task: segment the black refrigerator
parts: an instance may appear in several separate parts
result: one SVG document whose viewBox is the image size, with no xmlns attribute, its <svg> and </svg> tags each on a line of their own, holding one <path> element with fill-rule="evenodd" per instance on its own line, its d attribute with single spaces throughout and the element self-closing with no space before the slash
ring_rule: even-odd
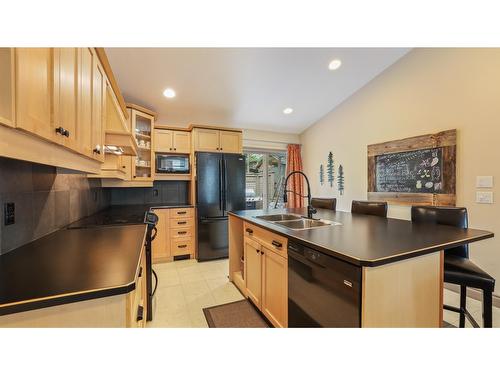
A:
<svg viewBox="0 0 500 375">
<path fill-rule="evenodd" d="M 203 261 L 228 257 L 228 211 L 245 209 L 245 159 L 243 154 L 227 154 L 203 152 L 196 152 L 196 194 L 198 225 L 198 260 Z"/>
</svg>

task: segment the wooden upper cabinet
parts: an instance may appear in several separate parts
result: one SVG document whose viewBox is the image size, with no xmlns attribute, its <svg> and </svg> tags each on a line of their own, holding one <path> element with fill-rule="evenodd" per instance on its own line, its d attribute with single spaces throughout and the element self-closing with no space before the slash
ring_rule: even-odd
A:
<svg viewBox="0 0 500 375">
<path fill-rule="evenodd" d="M 241 132 L 199 128 L 195 128 L 193 131 L 194 135 L 194 150 L 197 151 L 217 152 L 230 153 L 242 153 L 242 136 Z"/>
<path fill-rule="evenodd" d="M 52 48 L 16 48 L 15 58 L 16 64 L 16 126 L 41 137 L 48 140 L 57 141 L 61 136 L 56 133 L 52 121 L 53 77 L 53 56 L 54 52 Z"/>
<path fill-rule="evenodd" d="M 88 48 L 82 48 L 78 50 L 79 65 L 78 63 L 78 112 L 77 135 L 76 133 L 79 151 L 86 156 L 93 157 L 92 147 L 93 115 L 92 111 L 93 97 L 92 99 L 93 92 L 92 88 L 93 80 L 92 72 L 93 68 L 93 52 Z"/>
<path fill-rule="evenodd" d="M 226 131 L 220 131 L 220 139 L 219 148 L 221 152 L 228 153 L 242 153 L 242 132 Z"/>
<path fill-rule="evenodd" d="M 14 53 L 14 48 L 0 48 L 0 124 L 6 125 L 11 127 L 15 126 L 14 113 L 15 115 L 14 96 L 15 91 L 14 84 L 15 80 L 14 71 L 15 64 Z"/>
<path fill-rule="evenodd" d="M 263 313 L 275 327 L 288 327 L 288 266 L 286 258 L 277 254 L 271 249 L 266 246 L 262 246 L 261 251 L 263 252 L 262 256 L 263 260 L 262 267 L 262 304 L 261 309 Z"/>
<path fill-rule="evenodd" d="M 154 152 L 173 152 L 173 131 L 164 129 L 155 129 L 154 134 L 155 134 L 154 145 Z"/>
<path fill-rule="evenodd" d="M 256 306 L 260 309 L 262 300 L 261 298 L 262 292 L 262 266 L 261 245 L 251 239 L 244 237 L 244 255 L 245 263 L 244 278 L 248 296 Z"/>
<path fill-rule="evenodd" d="M 92 153 L 95 159 L 102 161 L 104 160 L 104 152 L 105 112 L 105 76 L 99 64 L 96 55 L 93 59 L 92 78 L 92 120 L 91 143 Z"/>
<path fill-rule="evenodd" d="M 194 129 L 194 147 L 195 151 L 219 152 L 219 131 L 212 129 L 200 129 Z"/>
<path fill-rule="evenodd" d="M 188 154 L 191 150 L 191 136 L 190 132 L 184 131 L 180 131 L 164 129 L 155 129 L 154 150 L 155 152 L 174 153 L 183 153 Z"/>
<path fill-rule="evenodd" d="M 54 123 L 55 129 L 60 129 L 60 143 L 76 151 L 80 151 L 80 146 L 78 142 L 79 133 L 78 126 L 78 48 L 56 48 L 54 51 Z"/>
<path fill-rule="evenodd" d="M 173 131 L 173 140 L 174 152 L 179 153 L 190 153 L 191 149 L 191 135 L 189 132 L 181 131 Z"/>
</svg>

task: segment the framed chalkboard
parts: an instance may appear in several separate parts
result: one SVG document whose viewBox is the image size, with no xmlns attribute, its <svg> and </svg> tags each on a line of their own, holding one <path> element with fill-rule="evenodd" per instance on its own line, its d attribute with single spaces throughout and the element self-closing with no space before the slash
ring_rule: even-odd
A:
<svg viewBox="0 0 500 375">
<path fill-rule="evenodd" d="M 425 149 L 380 155 L 375 157 L 376 174 L 375 181 L 375 192 L 381 192 L 429 193 L 441 193 L 443 188 L 442 177 L 443 153 L 441 148 L 433 148 L 429 149 Z"/>
<path fill-rule="evenodd" d="M 444 205 L 455 206 L 455 189 L 456 141 L 456 129 L 442 132 L 376 144 L 368 146 L 368 199 L 373 200 L 383 200 L 393 203 L 405 204 Z"/>
</svg>

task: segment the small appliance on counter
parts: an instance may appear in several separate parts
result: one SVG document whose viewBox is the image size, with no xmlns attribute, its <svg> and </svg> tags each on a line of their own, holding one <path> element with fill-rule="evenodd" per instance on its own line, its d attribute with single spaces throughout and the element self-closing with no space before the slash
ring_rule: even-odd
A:
<svg viewBox="0 0 500 375">
<path fill-rule="evenodd" d="M 228 211 L 245 209 L 245 157 L 241 154 L 231 154 L 196 152 L 196 167 L 197 172 L 196 187 L 198 227 L 198 260 L 203 261 L 228 257 Z"/>
<path fill-rule="evenodd" d="M 156 173 L 175 174 L 190 174 L 190 166 L 189 155 L 185 154 L 170 154 L 156 153 Z"/>
</svg>

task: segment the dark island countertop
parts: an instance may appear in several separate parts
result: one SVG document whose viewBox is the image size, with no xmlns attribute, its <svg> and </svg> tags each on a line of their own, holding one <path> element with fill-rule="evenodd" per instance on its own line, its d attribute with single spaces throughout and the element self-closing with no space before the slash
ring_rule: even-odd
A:
<svg viewBox="0 0 500 375">
<path fill-rule="evenodd" d="M 168 208 L 190 208 L 195 206 L 189 205 L 164 205 L 156 203 L 156 204 L 153 203 L 148 205 L 112 205 L 94 214 L 72 223 L 66 228 L 70 229 L 94 227 L 106 225 L 106 226 L 121 225 L 127 225 L 142 224 L 144 221 L 145 212 L 151 209 Z"/>
<path fill-rule="evenodd" d="M 434 252 L 460 245 L 493 237 L 493 233 L 488 231 L 473 229 L 461 229 L 450 226 L 412 223 L 411 221 L 320 209 L 313 217 L 330 220 L 342 224 L 297 231 L 255 218 L 257 216 L 278 213 L 295 213 L 306 216 L 306 209 L 279 209 L 277 210 L 249 210 L 229 212 L 229 214 L 235 216 L 319 251 L 355 265 L 373 267 Z"/>
<path fill-rule="evenodd" d="M 73 302 L 127 293 L 134 289 L 146 232 L 146 224 L 66 230 L 62 229 L 0 256 L 0 315 L 3 315 Z"/>
</svg>

